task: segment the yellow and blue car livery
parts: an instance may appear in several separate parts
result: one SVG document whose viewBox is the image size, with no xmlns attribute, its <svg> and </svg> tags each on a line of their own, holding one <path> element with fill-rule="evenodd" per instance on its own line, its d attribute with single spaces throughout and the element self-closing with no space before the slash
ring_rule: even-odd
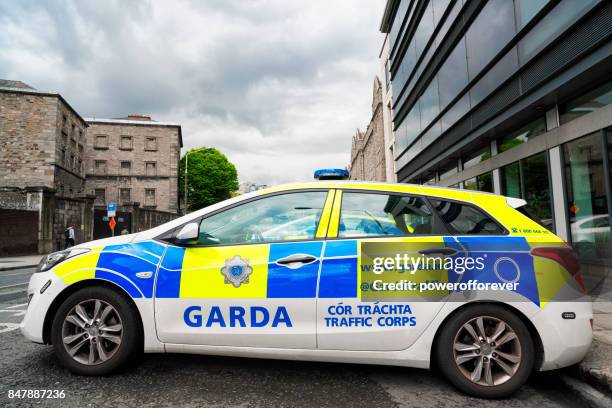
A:
<svg viewBox="0 0 612 408">
<path fill-rule="evenodd" d="M 301 359 L 344 361 L 428 367 L 432 343 L 445 318 L 475 298 L 447 302 L 454 294 L 451 290 L 431 301 L 416 298 L 424 294 L 403 293 L 404 300 L 388 297 L 362 307 L 368 299 L 364 294 L 362 247 L 370 243 L 396 243 L 418 250 L 424 245 L 434 245 L 455 250 L 455 256 L 483 257 L 485 266 L 482 270 L 457 273 L 453 269 L 435 270 L 435 279 L 446 282 L 475 281 L 492 283 L 517 282 L 516 291 L 505 301 L 529 320 L 540 337 L 544 353 L 540 369 L 550 369 L 575 363 L 583 357 L 590 344 L 590 304 L 576 301 L 570 304 L 578 318 L 559 322 L 556 316 L 564 307 L 550 301 L 570 287 L 573 292 L 581 285 L 579 274 L 551 257 L 534 255 L 534 248 L 553 245 L 566 246 L 562 240 L 513 208 L 514 201 L 492 194 L 414 185 L 329 181 L 276 187 L 241 196 L 195 212 L 148 231 L 78 245 L 86 252 L 67 259 L 45 272 L 34 274 L 30 283 L 28 312 L 21 326 L 25 336 L 36 342 L 48 342 L 46 331 L 55 298 L 63 297 L 76 285 L 93 285 L 100 282 L 116 287 L 133 300 L 141 316 L 145 338 L 145 351 L 201 352 L 205 353 L 292 358 L 297 348 Z M 445 234 L 422 237 L 341 237 L 342 195 L 350 191 L 412 195 L 467 203 L 489 214 L 507 231 L 503 234 L 466 236 Z M 184 225 L 250 201 L 276 195 L 305 191 L 325 191 L 326 195 L 312 238 L 289 237 L 288 242 L 257 242 L 235 245 L 188 246 L 160 238 Z M 311 260 L 297 268 L 280 261 L 297 254 Z M 286 312 L 287 318 L 273 327 L 273 315 Z M 381 310 L 370 317 L 354 315 L 356 311 Z M 578 333 L 564 342 L 558 340 L 567 330 Z M 241 284 L 233 286 L 232 275 L 245 277 Z M 270 314 L 267 324 L 261 325 L 260 312 Z M 412 278 L 425 281 L 432 277 L 425 273 Z M 230 261 L 236 257 L 242 263 L 232 266 Z"/>
</svg>

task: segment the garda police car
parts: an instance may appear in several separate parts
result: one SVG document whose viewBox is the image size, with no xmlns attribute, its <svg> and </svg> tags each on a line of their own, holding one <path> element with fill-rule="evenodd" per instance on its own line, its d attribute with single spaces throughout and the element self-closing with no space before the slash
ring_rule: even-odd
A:
<svg viewBox="0 0 612 408">
<path fill-rule="evenodd" d="M 523 213 L 524 201 L 486 193 L 414 185 L 327 181 L 271 188 L 233 198 L 143 232 L 89 242 L 44 257 L 30 281 L 28 308 L 20 330 L 32 342 L 52 344 L 60 361 L 76 374 L 101 375 L 114 371 L 139 352 L 174 352 L 336 362 L 381 364 L 427 368 L 435 363 L 456 387 L 475 396 L 501 397 L 516 391 L 534 370 L 550 370 L 574 364 L 583 358 L 591 344 L 591 304 L 585 299 L 576 260 L 564 242 Z M 407 253 L 421 257 L 422 264 L 405 265 Z M 476 260 L 457 262 L 459 252 Z M 442 258 L 438 266 L 428 265 L 428 258 Z"/>
</svg>

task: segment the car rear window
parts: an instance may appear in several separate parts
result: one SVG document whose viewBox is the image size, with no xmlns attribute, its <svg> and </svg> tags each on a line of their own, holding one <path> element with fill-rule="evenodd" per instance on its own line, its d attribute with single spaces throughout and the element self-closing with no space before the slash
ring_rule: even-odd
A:
<svg viewBox="0 0 612 408">
<path fill-rule="evenodd" d="M 452 201 L 435 199 L 430 201 L 442 219 L 447 225 L 451 231 L 458 235 L 492 235 L 505 233 L 503 228 L 489 216 L 482 211 L 470 205 Z"/>
</svg>

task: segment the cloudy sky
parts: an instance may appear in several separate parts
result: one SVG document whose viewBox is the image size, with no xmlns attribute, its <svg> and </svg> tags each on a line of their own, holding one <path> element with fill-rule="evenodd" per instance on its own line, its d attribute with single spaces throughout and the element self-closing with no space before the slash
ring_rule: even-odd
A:
<svg viewBox="0 0 612 408">
<path fill-rule="evenodd" d="M 364 129 L 370 119 L 372 82 L 378 71 L 378 54 L 384 37 L 378 31 L 385 0 L 289 0 L 122 1 L 32 1 L 0 1 L 0 78 L 21 80 L 38 89 L 61 93 L 75 109 L 85 117 L 121 117 L 133 112 L 151 114 L 155 120 L 177 122 L 182 125 L 185 147 L 213 146 L 225 153 L 238 169 L 240 180 L 271 184 L 312 179 L 313 170 L 323 167 L 343 167 L 349 162 L 351 137 L 357 127 Z"/>
</svg>

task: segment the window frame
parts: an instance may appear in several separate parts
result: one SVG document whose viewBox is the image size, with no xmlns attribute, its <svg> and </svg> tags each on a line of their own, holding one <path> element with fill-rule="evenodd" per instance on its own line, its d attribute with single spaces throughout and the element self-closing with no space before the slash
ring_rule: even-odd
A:
<svg viewBox="0 0 612 408">
<path fill-rule="evenodd" d="M 145 140 L 144 151 L 158 151 L 158 144 L 157 137 L 155 136 L 145 136 Z M 150 147 L 149 145 L 149 141 L 152 140 L 153 146 L 154 147 Z"/>
<path fill-rule="evenodd" d="M 109 137 L 107 134 L 96 134 L 94 137 L 94 149 L 102 150 L 106 150 L 108 149 Z M 103 139 L 104 140 L 104 144 L 99 144 L 98 141 Z"/>
<path fill-rule="evenodd" d="M 119 199 L 120 203 L 124 203 L 133 202 L 132 199 L 132 188 L 130 187 L 125 187 L 123 188 L 119 188 Z M 129 200 L 123 200 L 122 195 L 122 190 L 128 190 L 129 192 Z"/>
<path fill-rule="evenodd" d="M 133 150 L 134 143 L 134 139 L 132 135 L 120 135 L 119 144 L 119 150 L 122 150 L 129 151 Z M 123 143 L 124 139 L 130 141 L 129 143 L 129 147 L 124 147 Z"/>
<path fill-rule="evenodd" d="M 324 241 L 327 239 L 327 230 L 325 237 L 316 237 L 316 232 L 314 238 L 304 239 L 263 242 L 253 242 L 226 244 L 219 245 L 217 244 L 202 244 L 178 243 L 175 241 L 177 233 L 186 225 L 192 223 L 198 223 L 198 225 L 205 219 L 226 211 L 246 204 L 275 196 L 301 193 L 318 192 L 322 192 L 326 193 L 322 203 L 322 212 L 324 209 L 325 203 L 331 192 L 338 189 L 331 187 L 323 188 L 302 189 L 286 190 L 268 193 L 260 196 L 250 198 L 224 207 L 188 221 L 172 229 L 162 233 L 153 239 L 159 241 L 163 242 L 176 247 L 191 248 L 215 248 L 235 246 L 254 245 L 264 245 L 301 242 Z M 323 215 L 322 213 L 316 224 L 315 231 L 317 231 Z"/>
<path fill-rule="evenodd" d="M 342 191 L 340 202 L 338 206 L 339 210 L 338 217 L 338 223 L 339 225 L 342 213 L 342 204 L 346 193 L 359 193 L 383 195 L 395 195 L 403 197 L 421 198 L 432 213 L 432 227 L 434 231 L 430 234 L 396 235 L 367 235 L 356 237 L 326 237 L 326 241 L 339 240 L 381 239 L 398 238 L 432 237 L 449 235 L 450 232 L 443 221 L 437 213 L 426 195 L 398 192 L 386 190 L 371 190 L 344 188 L 337 188 L 336 191 Z"/>
</svg>

